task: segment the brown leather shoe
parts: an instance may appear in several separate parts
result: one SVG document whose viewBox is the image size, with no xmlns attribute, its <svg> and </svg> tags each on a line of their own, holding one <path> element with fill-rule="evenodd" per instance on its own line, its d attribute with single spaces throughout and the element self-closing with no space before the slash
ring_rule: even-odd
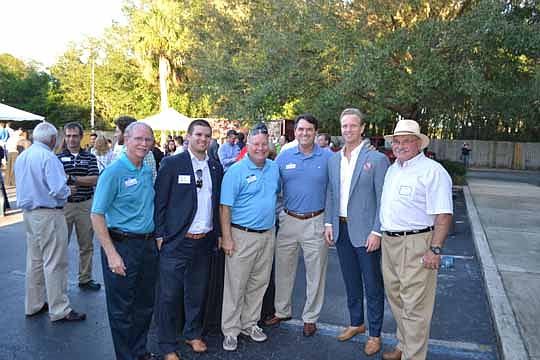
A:
<svg viewBox="0 0 540 360">
<path fill-rule="evenodd" d="M 369 356 L 373 355 L 379 352 L 381 348 L 381 337 L 372 337 L 370 336 L 367 341 L 364 348 L 364 352 Z"/>
<path fill-rule="evenodd" d="M 307 337 L 313 336 L 317 330 L 316 323 L 304 323 L 303 331 L 303 335 Z"/>
<path fill-rule="evenodd" d="M 346 341 L 350 339 L 358 334 L 365 333 L 366 329 L 365 323 L 361 325 L 356 327 L 354 326 L 350 326 L 343 331 L 337 338 L 340 341 Z"/>
<path fill-rule="evenodd" d="M 202 353 L 207 351 L 207 345 L 200 339 L 195 339 L 191 340 L 186 340 L 186 343 L 192 347 L 193 351 L 198 353 Z"/>
<path fill-rule="evenodd" d="M 402 351 L 397 348 L 390 352 L 384 352 L 382 355 L 382 359 L 385 360 L 401 360 L 402 352 Z"/>
<path fill-rule="evenodd" d="M 181 360 L 179 354 L 177 352 L 173 352 L 171 353 L 165 354 L 163 358 L 165 360 Z"/>
<path fill-rule="evenodd" d="M 289 317 L 281 318 L 274 315 L 273 317 L 264 321 L 264 325 L 269 326 L 273 326 L 278 324 L 283 321 L 287 321 L 292 319 L 292 317 Z"/>
</svg>

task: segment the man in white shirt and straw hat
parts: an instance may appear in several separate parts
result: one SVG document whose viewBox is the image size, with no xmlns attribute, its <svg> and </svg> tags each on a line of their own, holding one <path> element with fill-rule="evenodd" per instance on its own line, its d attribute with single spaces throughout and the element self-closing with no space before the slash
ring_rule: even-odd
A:
<svg viewBox="0 0 540 360">
<path fill-rule="evenodd" d="M 429 138 L 420 132 L 420 128 L 417 122 L 412 120 L 399 120 L 393 134 L 385 136 L 386 140 L 391 142 L 396 161 L 387 171 L 383 189 L 380 217 L 383 234 L 382 245 L 382 267 L 385 289 L 388 301 L 397 324 L 397 335 L 398 343 L 394 351 L 382 353 L 385 360 L 426 360 L 430 326 L 436 292 L 437 270 L 440 264 L 442 248 L 450 227 L 453 211 L 451 178 L 445 169 L 438 163 L 426 157 L 422 151 L 429 145 Z"/>
</svg>

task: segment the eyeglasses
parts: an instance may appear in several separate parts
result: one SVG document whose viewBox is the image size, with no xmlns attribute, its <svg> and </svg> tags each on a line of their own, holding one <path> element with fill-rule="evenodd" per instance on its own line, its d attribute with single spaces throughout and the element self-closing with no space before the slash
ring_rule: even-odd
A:
<svg viewBox="0 0 540 360">
<path fill-rule="evenodd" d="M 202 169 L 197 169 L 195 173 L 196 173 L 196 178 L 197 176 L 196 183 L 196 187 L 200 189 L 203 185 L 202 173 Z"/>
<path fill-rule="evenodd" d="M 143 143 L 144 142 L 149 143 L 153 143 L 154 141 L 154 139 L 153 138 L 139 137 L 134 137 L 132 138 L 135 142 L 139 143 Z"/>
</svg>

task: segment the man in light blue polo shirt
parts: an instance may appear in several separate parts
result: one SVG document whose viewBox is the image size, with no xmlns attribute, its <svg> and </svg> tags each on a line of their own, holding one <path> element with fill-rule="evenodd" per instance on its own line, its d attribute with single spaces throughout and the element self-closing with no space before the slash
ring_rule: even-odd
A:
<svg viewBox="0 0 540 360">
<path fill-rule="evenodd" d="M 154 236 L 154 189 L 151 169 L 142 163 L 144 158 L 153 145 L 154 140 L 152 130 L 147 124 L 134 122 L 127 126 L 124 133 L 126 150 L 119 158 L 103 171 L 99 178 L 94 198 L 91 217 L 94 230 L 102 246 L 102 265 L 106 294 L 108 315 L 117 360 L 150 359 L 151 355 L 146 348 L 146 340 L 153 312 L 154 298 L 154 286 L 156 281 L 158 258 L 158 246 Z"/>
<path fill-rule="evenodd" d="M 266 125 L 257 125 L 248 135 L 248 155 L 239 162 L 230 167 L 223 180 L 222 186 L 220 212 L 222 231 L 222 246 L 226 255 L 222 315 L 222 331 L 224 335 L 223 348 L 229 352 L 237 349 L 237 336 L 241 333 L 258 342 L 266 341 L 267 337 L 257 325 L 260 315 L 264 294 L 269 282 L 271 271 L 274 246 L 274 232 L 276 199 L 279 188 L 279 171 L 276 164 L 267 158 L 269 151 L 269 139 Z"/>
<path fill-rule="evenodd" d="M 265 321 L 266 325 L 276 325 L 282 321 L 291 319 L 292 311 L 292 294 L 298 261 L 299 249 L 302 248 L 306 270 L 306 300 L 302 316 L 304 324 L 303 336 L 312 336 L 316 331 L 316 323 L 323 305 L 326 277 L 328 246 L 324 238 L 324 211 L 328 178 L 328 160 L 332 154 L 315 144 L 315 139 L 318 122 L 312 114 L 301 114 L 295 120 L 295 137 L 298 142 L 298 146 L 281 152 L 276 161 L 278 165 L 283 186 L 283 194 L 284 208 L 279 217 L 280 226 L 276 242 L 275 292 L 275 313 L 273 317 Z"/>
</svg>

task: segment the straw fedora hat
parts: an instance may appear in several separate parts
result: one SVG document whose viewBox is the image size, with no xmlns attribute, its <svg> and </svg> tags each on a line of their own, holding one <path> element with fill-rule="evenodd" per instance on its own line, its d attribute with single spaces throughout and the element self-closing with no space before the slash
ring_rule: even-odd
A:
<svg viewBox="0 0 540 360">
<path fill-rule="evenodd" d="M 429 144 L 430 141 L 428 137 L 420 132 L 420 128 L 418 123 L 413 120 L 406 119 L 398 121 L 393 134 L 384 136 L 385 140 L 389 141 L 391 142 L 394 136 L 399 135 L 414 135 L 422 140 L 421 149 L 426 148 Z"/>
</svg>

